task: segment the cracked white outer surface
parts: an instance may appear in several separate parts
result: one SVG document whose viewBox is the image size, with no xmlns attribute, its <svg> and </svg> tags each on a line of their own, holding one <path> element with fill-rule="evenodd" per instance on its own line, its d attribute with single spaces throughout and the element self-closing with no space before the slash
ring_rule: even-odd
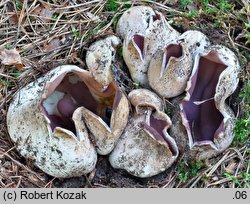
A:
<svg viewBox="0 0 250 204">
<path fill-rule="evenodd" d="M 133 35 L 137 33 L 144 35 L 149 24 L 152 20 L 152 16 L 156 14 L 152 8 L 147 6 L 135 6 L 125 11 L 118 21 L 116 29 L 116 33 L 123 39 L 129 37 L 129 38 Z"/>
<path fill-rule="evenodd" d="M 88 50 L 86 56 L 86 63 L 89 70 L 96 81 L 103 85 L 103 87 L 107 87 L 113 80 L 112 67 L 111 67 L 113 59 L 115 58 L 116 48 L 121 45 L 121 40 L 117 37 L 113 35 L 111 35 L 103 39 L 97 41 L 92 44 L 91 45 Z"/>
<path fill-rule="evenodd" d="M 163 109 L 158 109 L 158 107 L 162 108 L 161 103 L 161 99 L 154 93 L 144 89 L 133 90 L 129 95 L 129 99 L 132 99 L 132 103 L 136 108 L 137 111 L 132 117 L 129 121 L 127 126 L 123 134 L 119 140 L 116 146 L 110 155 L 109 160 L 111 164 L 114 168 L 125 169 L 129 173 L 135 176 L 143 178 L 152 176 L 164 171 L 173 164 L 176 159 L 178 155 L 178 151 L 177 146 L 173 138 L 168 135 L 167 130 L 171 124 L 171 119 L 163 112 Z M 163 134 L 166 140 L 158 140 L 153 136 L 151 132 L 147 131 L 141 124 L 141 122 L 145 122 L 147 119 L 146 112 L 154 109 L 153 115 L 157 118 L 166 121 L 168 125 L 163 129 Z M 141 95 L 140 98 L 136 96 Z M 144 95 L 146 97 L 142 100 Z M 135 101 L 137 97 L 137 101 Z"/>
<path fill-rule="evenodd" d="M 175 41 L 178 37 L 179 33 L 170 26 L 163 15 L 159 12 L 153 10 L 152 8 L 144 6 L 136 6 L 127 10 L 121 17 L 118 22 L 117 29 L 117 33 L 124 39 L 123 46 L 123 58 L 127 65 L 133 80 L 134 81 L 146 87 L 149 87 L 147 76 L 147 72 L 149 64 L 155 52 L 164 48 L 167 43 L 171 41 Z M 136 44 L 133 38 L 134 34 L 139 35 L 144 37 L 144 46 L 142 54 L 140 48 Z"/>
<path fill-rule="evenodd" d="M 111 86 L 115 87 L 115 93 L 118 98 L 115 103 L 117 108 L 112 111 L 110 125 L 109 127 L 100 117 L 83 107 L 75 109 L 72 117 L 76 130 L 76 135 L 71 131 L 60 127 L 56 127 L 53 132 L 50 126 L 50 121 L 42 110 L 41 103 L 44 102 L 45 107 L 48 102 L 53 106 L 55 101 L 49 101 L 45 100 L 51 95 L 51 100 L 54 98 L 59 99 L 57 92 L 53 92 L 63 79 L 67 73 L 73 73 L 79 76 L 86 83 L 91 86 L 91 94 L 95 94 L 95 90 L 104 91 L 101 87 L 91 76 L 89 72 L 72 65 L 65 65 L 54 69 L 44 76 L 22 88 L 16 95 L 10 105 L 7 115 L 7 123 L 9 134 L 15 144 L 21 155 L 34 160 L 34 164 L 46 173 L 56 177 L 68 177 L 79 176 L 90 172 L 94 169 L 97 159 L 97 152 L 101 154 L 107 154 L 111 152 L 126 126 L 129 112 L 128 101 L 126 97 L 113 82 Z M 91 140 L 89 134 L 93 135 L 94 141 Z M 91 143 L 94 142 L 95 146 Z"/>
<path fill-rule="evenodd" d="M 20 90 L 15 96 L 9 108 L 7 116 L 7 123 L 9 134 L 16 146 L 22 156 L 32 159 L 35 165 L 45 172 L 56 177 L 66 177 L 79 176 L 90 172 L 94 169 L 97 159 L 97 155 L 94 147 L 84 131 L 84 123 L 80 123 L 81 119 L 76 110 L 73 116 L 76 126 L 79 126 L 78 138 L 70 131 L 60 128 L 58 128 L 52 133 L 48 123 L 48 120 L 41 111 L 40 106 L 43 96 L 46 83 L 50 81 L 53 78 L 63 73 L 74 71 L 82 71 L 78 67 L 70 65 L 66 65 L 53 70 L 43 77 L 29 84 Z"/>
<path fill-rule="evenodd" d="M 208 39 L 205 35 L 198 31 L 187 31 L 180 36 L 176 42 L 169 42 L 166 47 L 171 44 L 178 44 L 182 46 L 182 56 L 178 58 L 171 56 L 168 61 L 168 63 L 165 62 L 167 52 L 159 49 L 154 55 L 150 63 L 148 70 L 148 78 L 150 87 L 160 95 L 167 98 L 171 98 L 179 95 L 183 93 L 187 85 L 187 82 L 191 74 L 194 60 L 194 57 L 198 54 L 204 51 L 204 49 L 208 47 L 210 43 Z"/>
<path fill-rule="evenodd" d="M 188 49 L 188 51 L 192 54 L 193 60 L 197 54 L 199 54 L 203 53 L 206 49 L 208 49 L 211 44 L 211 43 L 206 35 L 205 36 L 202 32 L 195 30 L 190 30 L 185 32 L 178 38 L 178 42 L 183 43 L 185 44 Z"/>
</svg>

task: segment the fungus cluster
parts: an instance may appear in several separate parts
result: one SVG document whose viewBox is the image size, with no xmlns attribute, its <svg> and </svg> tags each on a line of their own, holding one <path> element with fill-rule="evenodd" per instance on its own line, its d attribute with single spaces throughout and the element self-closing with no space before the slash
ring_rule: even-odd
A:
<svg viewBox="0 0 250 204">
<path fill-rule="evenodd" d="M 129 173 L 138 177 L 149 177 L 164 171 L 174 163 L 180 154 L 190 158 L 199 159 L 209 158 L 218 154 L 225 150 L 232 143 L 235 117 L 226 100 L 236 89 L 238 82 L 239 63 L 234 53 L 224 46 L 212 45 L 207 37 L 199 31 L 187 31 L 181 34 L 172 28 L 161 13 L 145 6 L 136 6 L 125 11 L 118 22 L 116 30 L 117 36 L 110 35 L 93 43 L 88 50 L 86 56 L 87 71 L 73 65 L 63 65 L 52 70 L 44 76 L 22 88 L 15 96 L 9 108 L 7 116 L 8 133 L 22 155 L 26 158 L 34 157 L 34 164 L 47 173 L 56 177 L 69 177 L 78 176 L 91 172 L 95 167 L 98 154 L 109 155 L 109 161 L 114 168 L 124 169 Z M 111 66 L 115 59 L 116 48 L 122 46 L 124 60 L 129 70 L 132 79 L 144 88 L 133 90 L 126 96 L 122 89 L 113 78 Z M 170 100 L 183 95 L 174 114 L 178 116 L 178 125 L 172 122 L 164 106 L 164 97 Z"/>
</svg>

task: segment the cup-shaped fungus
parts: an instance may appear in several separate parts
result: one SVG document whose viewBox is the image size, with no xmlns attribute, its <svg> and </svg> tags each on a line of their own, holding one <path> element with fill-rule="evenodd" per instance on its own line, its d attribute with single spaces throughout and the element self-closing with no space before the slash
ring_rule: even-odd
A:
<svg viewBox="0 0 250 204">
<path fill-rule="evenodd" d="M 113 35 L 111 35 L 95 42 L 90 46 L 86 54 L 86 63 L 88 68 L 92 75 L 98 83 L 102 84 L 105 89 L 113 80 L 112 67 L 111 69 L 112 62 L 115 58 L 116 48 L 121 45 L 121 42 L 119 38 Z"/>
<path fill-rule="evenodd" d="M 147 12 L 144 11 L 149 7 L 137 6 L 139 7 L 134 7 L 128 10 L 130 12 L 129 15 L 134 14 L 132 15 L 140 16 L 136 19 L 129 17 L 127 17 L 129 12 L 125 12 L 119 21 L 118 25 L 117 30 L 124 34 L 122 35 L 124 39 L 123 48 L 123 56 L 132 78 L 134 81 L 148 88 L 147 70 L 150 62 L 155 52 L 159 49 L 163 49 L 165 45 L 169 42 L 178 38 L 179 33 L 172 28 L 167 22 L 163 15 L 160 13 L 151 9 Z M 121 32 L 123 29 L 128 31 Z M 137 11 L 139 13 L 134 13 Z"/>
<path fill-rule="evenodd" d="M 234 114 L 226 102 L 226 99 L 233 93 L 237 86 L 238 82 L 238 73 L 240 68 L 238 60 L 234 53 L 227 48 L 220 46 L 214 46 L 204 51 L 201 55 L 197 55 L 195 61 L 192 73 L 186 89 L 187 93 L 186 96 L 180 105 L 181 111 L 182 122 L 186 130 L 188 138 L 190 151 L 186 154 L 197 159 L 205 159 L 217 155 L 226 149 L 231 143 L 233 139 L 233 131 L 235 123 L 235 118 Z"/>
<path fill-rule="evenodd" d="M 128 125 L 119 140 L 116 146 L 110 155 L 109 160 L 112 166 L 119 169 L 124 169 L 131 174 L 138 177 L 149 177 L 157 174 L 165 170 L 172 165 L 178 155 L 178 151 L 177 146 L 173 138 L 169 136 L 167 130 L 171 124 L 170 118 L 164 113 L 163 102 L 155 93 L 145 89 L 132 90 L 128 96 L 131 103 L 135 108 L 135 112 L 130 120 L 129 119 Z"/>
<path fill-rule="evenodd" d="M 193 60 L 194 56 L 204 51 L 204 48 L 209 46 L 209 41 L 205 35 L 198 31 L 187 31 L 181 35 L 176 43 L 170 42 L 164 50 L 158 50 L 153 57 L 149 66 L 148 71 L 148 77 L 149 83 L 153 90 L 163 97 L 170 98 L 177 96 L 184 92 L 189 78 L 192 71 Z"/>
<path fill-rule="evenodd" d="M 89 72 L 72 65 L 63 65 L 51 71 L 44 76 L 22 88 L 16 95 L 13 101 L 10 105 L 7 116 L 7 124 L 10 137 L 16 145 L 22 156 L 34 159 L 34 164 L 47 173 L 56 177 L 67 177 L 80 176 L 93 170 L 95 166 L 97 158 L 97 152 L 104 154 L 109 153 L 113 148 L 115 143 L 118 139 L 126 125 L 128 116 L 128 100 L 113 81 L 104 91 L 102 86 L 96 82 Z"/>
</svg>

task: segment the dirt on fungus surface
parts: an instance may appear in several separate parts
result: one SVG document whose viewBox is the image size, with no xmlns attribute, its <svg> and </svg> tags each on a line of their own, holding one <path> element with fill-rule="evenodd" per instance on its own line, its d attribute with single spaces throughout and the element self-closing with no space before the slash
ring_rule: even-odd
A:
<svg viewBox="0 0 250 204">
<path fill-rule="evenodd" d="M 239 146 L 232 144 L 223 154 L 211 159 L 197 163 L 184 160 L 181 155 L 176 162 L 168 169 L 162 173 L 150 178 L 139 178 L 132 176 L 125 171 L 112 168 L 106 156 L 98 156 L 98 161 L 95 169 L 89 174 L 76 178 L 60 179 L 49 176 L 33 165 L 33 158 L 24 159 L 17 151 L 8 134 L 6 123 L 6 116 L 9 104 L 17 91 L 30 82 L 35 80 L 57 66 L 65 64 L 73 64 L 86 69 L 85 58 L 86 51 L 92 42 L 114 32 L 114 28 L 120 15 L 131 6 L 140 5 L 148 5 L 164 14 L 166 18 L 175 29 L 182 33 L 188 30 L 198 30 L 207 35 L 213 44 L 222 44 L 233 50 L 240 60 L 242 69 L 239 86 L 232 96 L 228 99 L 228 103 L 238 118 L 244 117 L 247 107 L 240 96 L 243 87 L 250 78 L 250 67 L 249 60 L 250 52 L 249 45 L 243 36 L 249 31 L 244 29 L 244 18 L 250 22 L 246 1 L 227 1 L 234 6 L 227 10 L 215 1 L 209 1 L 210 5 L 204 5 L 198 2 L 183 5 L 181 0 L 174 5 L 168 5 L 166 1 L 129 1 L 126 5 L 119 0 L 117 5 L 112 1 L 59 1 L 25 0 L 13 1 L 1 0 L 0 5 L 0 52 L 2 48 L 11 49 L 16 48 L 21 57 L 22 66 L 0 64 L 0 187 L 39 187 L 44 188 L 59 187 L 63 188 L 82 187 L 104 188 L 127 187 L 149 188 L 154 187 L 240 187 L 229 175 L 236 177 L 242 186 L 249 187 L 249 181 L 242 176 L 249 171 L 249 143 Z M 138 88 L 138 85 L 132 82 L 126 66 L 122 59 L 119 51 L 117 51 L 117 60 L 112 67 L 115 79 L 127 94 L 133 89 Z M 164 100 L 171 118 L 174 107 L 170 100 Z M 218 8 L 219 10 L 210 12 L 211 8 Z M 240 19 L 238 15 L 243 15 Z"/>
</svg>

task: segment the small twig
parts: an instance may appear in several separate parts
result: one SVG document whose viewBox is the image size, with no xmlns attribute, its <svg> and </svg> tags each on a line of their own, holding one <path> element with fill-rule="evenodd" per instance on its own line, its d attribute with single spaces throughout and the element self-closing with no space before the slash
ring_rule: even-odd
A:
<svg viewBox="0 0 250 204">
<path fill-rule="evenodd" d="M 60 7 L 56 8 L 59 10 L 64 10 L 71 9 L 79 7 L 81 7 L 91 4 L 100 2 L 100 0 L 96 0 L 88 2 L 87 2 L 80 4 L 70 6 Z M 43 2 L 45 1 L 40 1 Z M 53 6 L 55 6 L 54 4 Z"/>
<path fill-rule="evenodd" d="M 13 79 L 15 80 L 17 79 L 13 77 L 2 73 L 0 73 L 0 76 L 7 78 Z"/>
<path fill-rule="evenodd" d="M 0 154 L 0 158 L 4 157 L 4 156 L 17 147 L 15 146 L 14 146 L 8 150 L 1 155 Z"/>
<path fill-rule="evenodd" d="M 198 176 L 197 176 L 195 180 L 190 187 L 191 188 L 193 188 L 198 182 L 206 173 L 212 169 L 212 167 L 209 168 L 204 171 Z M 192 182 L 190 182 L 185 186 L 187 186 Z"/>
<path fill-rule="evenodd" d="M 215 164 L 211 170 L 207 175 L 209 178 L 216 170 L 227 157 L 228 156 L 230 152 L 228 150 L 225 155 Z"/>
<path fill-rule="evenodd" d="M 169 182 L 165 184 L 162 188 L 167 188 L 172 181 L 178 176 L 176 174 L 168 181 Z"/>
<path fill-rule="evenodd" d="M 237 46 L 247 50 L 250 51 L 250 48 L 247 47 L 235 42 L 235 46 L 236 44 Z"/>
<path fill-rule="evenodd" d="M 3 155 L 12 161 L 16 164 L 30 173 L 34 174 L 35 176 L 41 180 L 43 179 L 41 178 L 40 177 L 36 172 L 35 172 L 29 169 L 29 168 L 22 164 L 18 161 L 16 160 L 8 154 L 7 153 Z"/>
<path fill-rule="evenodd" d="M 94 186 L 96 186 L 104 188 L 111 188 L 108 186 L 106 186 L 102 184 L 98 183 L 94 183 Z"/>
<path fill-rule="evenodd" d="M 231 181 L 232 181 L 232 178 L 229 178 L 228 177 L 221 179 L 221 180 L 207 185 L 207 187 L 211 187 L 212 186 L 217 185 Z"/>
<path fill-rule="evenodd" d="M 49 186 L 50 189 L 53 182 L 56 178 L 55 176 L 54 178 L 47 183 L 44 187 L 45 188 L 47 188 L 50 184 L 50 188 Z"/>
<path fill-rule="evenodd" d="M 8 178 L 19 178 L 18 182 L 15 187 L 15 188 L 19 188 L 20 185 L 22 180 L 22 176 L 11 176 Z"/>
</svg>

